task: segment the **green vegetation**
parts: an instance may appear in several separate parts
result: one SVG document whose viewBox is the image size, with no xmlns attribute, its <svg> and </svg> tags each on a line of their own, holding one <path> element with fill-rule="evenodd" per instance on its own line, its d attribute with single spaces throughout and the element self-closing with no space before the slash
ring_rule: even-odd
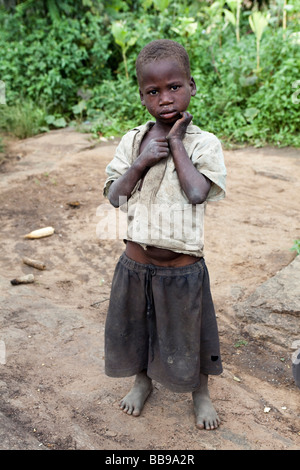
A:
<svg viewBox="0 0 300 470">
<path fill-rule="evenodd" d="M 296 255 L 299 255 L 300 253 L 300 239 L 296 239 L 295 241 L 294 239 L 294 243 L 291 249 L 292 251 L 296 251 Z"/>
<path fill-rule="evenodd" d="M 1 0 L 0 5 L 0 80 L 5 83 L 6 104 L 0 104 L 0 130 L 24 137 L 52 128 L 61 127 L 76 122 L 90 121 L 94 135 L 117 135 L 150 118 L 140 104 L 135 72 L 135 59 L 141 48 L 149 41 L 162 37 L 176 40 L 185 46 L 191 58 L 192 72 L 197 84 L 197 96 L 192 100 L 190 109 L 197 125 L 212 132 L 229 144 L 250 144 L 258 146 L 266 144 L 300 146 L 299 119 L 300 101 L 298 97 L 300 85 L 300 34 L 298 30 L 300 6 L 296 0 L 271 0 L 265 2 L 234 0 L 134 0 L 128 1 L 72 0 Z"/>
<path fill-rule="evenodd" d="M 17 101 L 15 105 L 11 106 L 6 106 L 0 116 L 0 128 L 7 133 L 9 133 L 13 130 L 14 135 L 19 138 L 25 138 L 36 134 L 44 130 L 43 128 L 46 117 L 46 112 L 41 106 L 37 106 L 31 101 L 23 100 L 21 101 Z"/>
<path fill-rule="evenodd" d="M 248 345 L 248 341 L 247 341 L 243 339 L 239 340 L 234 344 L 235 349 L 236 348 L 238 348 L 242 346 L 246 346 Z"/>
</svg>

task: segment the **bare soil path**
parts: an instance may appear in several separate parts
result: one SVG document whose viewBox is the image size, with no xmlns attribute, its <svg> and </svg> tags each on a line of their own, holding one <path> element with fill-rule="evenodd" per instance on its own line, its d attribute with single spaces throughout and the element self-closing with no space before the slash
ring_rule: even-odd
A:
<svg viewBox="0 0 300 470">
<path fill-rule="evenodd" d="M 217 431 L 200 431 L 195 428 L 190 394 L 173 394 L 157 383 L 139 418 L 129 417 L 119 410 L 118 403 L 131 386 L 132 379 L 112 379 L 104 376 L 103 345 L 104 324 L 114 266 L 123 249 L 122 240 L 99 240 L 96 234 L 97 207 L 105 203 L 102 193 L 106 165 L 112 158 L 117 141 L 96 144 L 89 135 L 69 130 L 62 130 L 9 144 L 9 155 L 0 169 L 1 228 L 0 277 L 0 385 L 0 449 L 93 449 L 240 450 L 292 450 L 300 448 L 299 389 L 295 386 L 292 375 L 290 343 L 283 347 L 243 334 L 235 310 L 257 287 L 291 262 L 296 255 L 290 249 L 294 240 L 299 237 L 299 195 L 300 153 L 297 149 L 248 148 L 225 152 L 228 175 L 228 196 L 224 201 L 208 204 L 206 216 L 206 256 L 218 318 L 224 367 L 223 375 L 210 379 L 211 395 L 223 423 Z M 52 225 L 56 232 L 48 238 L 32 240 L 23 238 L 29 231 Z M 31 272 L 36 277 L 33 284 L 12 286 L 10 280 Z M 22 260 L 24 256 L 43 261 L 47 269 L 41 271 L 24 264 Z"/>
</svg>

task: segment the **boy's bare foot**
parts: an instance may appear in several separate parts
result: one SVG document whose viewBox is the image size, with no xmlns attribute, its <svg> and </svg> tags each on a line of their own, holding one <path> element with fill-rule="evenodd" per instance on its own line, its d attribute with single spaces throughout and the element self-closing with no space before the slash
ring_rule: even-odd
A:
<svg viewBox="0 0 300 470">
<path fill-rule="evenodd" d="M 147 375 L 146 370 L 136 375 L 135 382 L 130 392 L 121 400 L 120 404 L 120 408 L 126 413 L 130 415 L 136 416 L 140 415 L 143 408 L 145 402 L 149 395 L 152 390 L 152 381 Z"/>
<path fill-rule="evenodd" d="M 201 385 L 199 389 L 193 393 L 194 410 L 196 419 L 196 426 L 200 429 L 212 430 L 217 428 L 220 424 L 220 420 L 218 416 L 210 399 L 208 388 L 208 376 L 201 373 Z"/>
</svg>

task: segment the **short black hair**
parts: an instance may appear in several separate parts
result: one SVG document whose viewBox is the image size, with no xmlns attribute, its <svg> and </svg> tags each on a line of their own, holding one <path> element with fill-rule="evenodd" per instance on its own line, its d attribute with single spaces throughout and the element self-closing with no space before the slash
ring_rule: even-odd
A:
<svg viewBox="0 0 300 470">
<path fill-rule="evenodd" d="M 143 66 L 147 64 L 156 60 L 167 59 L 171 58 L 177 61 L 179 65 L 190 79 L 190 63 L 188 54 L 184 47 L 180 44 L 174 41 L 167 39 L 161 39 L 152 41 L 145 46 L 141 51 L 138 56 L 136 62 L 136 72 L 138 81 L 140 81 L 142 73 Z"/>
</svg>

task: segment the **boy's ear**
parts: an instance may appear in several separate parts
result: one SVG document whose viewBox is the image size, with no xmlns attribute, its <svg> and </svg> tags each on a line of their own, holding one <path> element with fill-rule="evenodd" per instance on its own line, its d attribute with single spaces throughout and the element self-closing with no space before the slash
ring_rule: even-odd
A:
<svg viewBox="0 0 300 470">
<path fill-rule="evenodd" d="M 196 85 L 195 81 L 193 77 L 190 78 L 191 95 L 191 96 L 195 96 L 197 91 L 196 86 Z"/>
<path fill-rule="evenodd" d="M 141 102 L 141 103 L 144 107 L 145 105 L 143 94 L 140 88 L 139 91 Z"/>
</svg>

